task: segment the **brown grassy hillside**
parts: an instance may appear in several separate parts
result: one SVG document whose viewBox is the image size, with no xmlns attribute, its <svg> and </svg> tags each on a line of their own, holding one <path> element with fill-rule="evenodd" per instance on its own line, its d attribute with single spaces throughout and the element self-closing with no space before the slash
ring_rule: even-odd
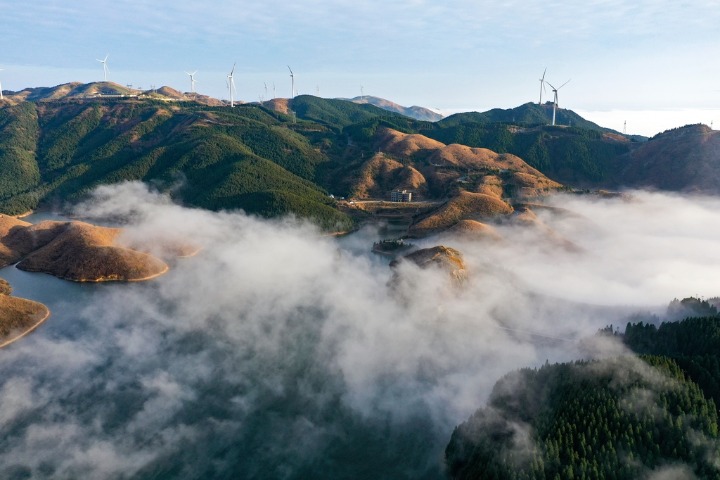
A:
<svg viewBox="0 0 720 480">
<path fill-rule="evenodd" d="M 121 245 L 117 242 L 121 229 L 95 226 L 82 222 L 43 221 L 35 225 L 5 216 L 0 216 L 0 267 L 19 262 L 17 267 L 24 270 L 48 273 L 61 278 L 77 281 L 137 281 L 155 277 L 167 271 L 167 264 L 154 256 Z M 190 255 L 197 251 L 197 247 L 168 241 L 155 243 L 159 246 L 163 246 L 164 251 L 181 256 Z"/>
<path fill-rule="evenodd" d="M 408 233 L 413 236 L 421 236 L 440 232 L 464 220 L 477 220 L 513 213 L 510 203 L 522 199 L 541 196 L 560 189 L 562 185 L 550 179 L 515 155 L 509 154 L 500 154 L 484 148 L 472 148 L 464 145 L 454 144 L 447 145 L 419 134 L 407 134 L 387 128 L 377 131 L 377 148 L 382 151 L 365 164 L 360 178 L 356 184 L 358 196 L 376 197 L 398 186 L 413 191 L 420 190 L 427 200 L 448 200 L 434 211 L 415 219 Z M 411 182 L 398 182 L 397 173 L 402 168 L 415 170 L 420 186 Z"/>
<path fill-rule="evenodd" d="M 446 230 L 462 220 L 477 220 L 490 218 L 500 215 L 507 215 L 513 212 L 513 208 L 506 202 L 494 195 L 461 191 L 457 196 L 452 198 L 438 209 L 413 224 L 410 228 L 408 233 L 412 236 L 424 236 Z"/>
<path fill-rule="evenodd" d="M 20 298 L 10 296 L 9 291 L 11 290 L 6 281 L 0 279 L 0 349 L 25 335 L 36 328 L 40 324 L 49 317 L 50 313 L 47 307 L 40 303 Z"/>
<path fill-rule="evenodd" d="M 0 295 L 10 295 L 12 292 L 12 288 L 9 283 L 5 280 L 1 278 L 0 279 Z"/>
<path fill-rule="evenodd" d="M 390 267 L 395 268 L 402 262 L 411 262 L 424 269 L 433 268 L 438 268 L 448 273 L 451 279 L 456 285 L 460 285 L 467 280 L 467 273 L 461 252 L 455 249 L 441 245 L 428 248 L 420 249 L 391 262 Z"/>
<path fill-rule="evenodd" d="M 475 220 L 465 219 L 466 220 L 461 220 L 447 230 L 448 233 L 465 238 L 472 239 L 483 239 L 497 241 L 502 239 L 501 235 L 491 226 Z"/>
<path fill-rule="evenodd" d="M 289 112 L 289 103 L 288 99 L 282 98 L 274 98 L 276 99 L 269 100 L 262 103 L 263 106 L 279 113 L 288 114 Z"/>
<path fill-rule="evenodd" d="M 353 196 L 359 198 L 376 198 L 383 199 L 389 196 L 390 191 L 397 189 L 409 189 L 420 195 L 424 195 L 426 191 L 426 180 L 420 172 L 411 166 L 406 166 L 382 153 L 378 153 L 365 163 L 362 167 L 357 178 L 353 183 Z"/>
<path fill-rule="evenodd" d="M 649 187 L 672 191 L 690 191 L 714 194 L 720 194 L 720 131 L 712 130 L 706 125 L 689 125 L 659 134 L 621 158 L 625 166 L 617 180 L 617 185 L 636 187 Z"/>
<path fill-rule="evenodd" d="M 388 128 L 382 128 L 378 134 L 378 138 L 379 148 L 388 153 L 396 156 L 405 157 L 411 157 L 415 155 L 419 152 L 424 152 L 431 153 L 446 146 L 438 141 L 419 134 L 407 134 Z"/>
<path fill-rule="evenodd" d="M 69 280 L 97 282 L 106 281 L 135 281 L 153 278 L 166 272 L 169 268 L 164 262 L 150 255 L 115 245 L 115 240 L 120 233 L 119 229 L 100 227 L 81 222 L 66 222 L 65 228 L 44 246 L 27 255 L 17 266 L 23 270 L 49 273 L 55 276 Z M 40 226 L 47 222 L 41 222 Z"/>
</svg>

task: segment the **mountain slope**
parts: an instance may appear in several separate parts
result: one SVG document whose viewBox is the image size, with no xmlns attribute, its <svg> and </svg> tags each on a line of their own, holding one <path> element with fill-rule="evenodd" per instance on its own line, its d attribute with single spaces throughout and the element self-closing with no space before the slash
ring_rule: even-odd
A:
<svg viewBox="0 0 720 480">
<path fill-rule="evenodd" d="M 390 112 L 370 104 L 358 104 L 345 100 L 325 99 L 308 95 L 299 95 L 288 102 L 289 106 L 299 118 L 319 123 L 335 129 L 340 129 L 347 126 L 379 117 L 401 116 L 396 113 Z"/>
<path fill-rule="evenodd" d="M 720 194 L 720 131 L 715 131 L 704 125 L 689 125 L 661 133 L 621 157 L 620 161 L 624 164 L 614 181 L 619 185 L 628 187 L 653 188 L 672 191 L 699 192 L 710 194 Z"/>
<path fill-rule="evenodd" d="M 632 479 L 647 478 L 671 465 L 676 469 L 665 472 L 666 478 L 716 478 L 720 473 L 714 460 L 720 455 L 718 436 L 718 416 L 714 403 L 706 398 L 698 385 L 688 380 L 675 362 L 664 357 L 645 357 L 643 362 L 634 357 L 544 366 L 538 370 L 522 370 L 505 377 L 496 384 L 487 407 L 479 410 L 455 430 L 445 453 L 450 477 L 456 479 L 490 478 L 494 479 L 599 478 Z"/>
<path fill-rule="evenodd" d="M 70 102 L 26 102 L 0 110 L 0 159 L 5 167 L 0 175 L 0 209 L 6 213 L 17 213 L 36 208 L 38 204 L 77 198 L 96 185 L 131 180 L 152 181 L 181 201 L 211 209 L 242 208 L 252 212 L 294 213 L 312 218 L 329 228 L 336 228 L 336 224 L 348 225 L 348 219 L 332 207 L 333 200 L 314 182 L 317 168 L 329 159 L 302 135 L 292 130 L 290 119 L 255 107 L 215 108 L 197 104 L 177 105 L 150 100 L 122 99 L 92 100 Z"/>
</svg>

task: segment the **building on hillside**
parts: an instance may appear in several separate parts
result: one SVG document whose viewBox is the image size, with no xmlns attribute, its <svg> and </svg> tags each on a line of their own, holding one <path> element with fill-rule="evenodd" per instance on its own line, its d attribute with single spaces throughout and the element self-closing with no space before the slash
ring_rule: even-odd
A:
<svg viewBox="0 0 720 480">
<path fill-rule="evenodd" d="M 401 190 L 395 190 L 390 192 L 390 202 L 412 202 L 412 192 L 405 190 L 399 191 Z"/>
</svg>

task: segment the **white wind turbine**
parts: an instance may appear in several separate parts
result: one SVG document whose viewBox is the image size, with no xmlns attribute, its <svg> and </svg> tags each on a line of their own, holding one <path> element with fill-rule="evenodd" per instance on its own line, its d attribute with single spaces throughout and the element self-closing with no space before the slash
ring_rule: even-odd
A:
<svg viewBox="0 0 720 480">
<path fill-rule="evenodd" d="M 541 84 L 540 91 L 540 96 L 539 105 L 542 105 L 542 96 L 544 90 L 545 92 L 545 86 L 544 88 L 545 82 L 544 80 L 546 72 L 546 67 L 540 80 L 539 78 L 539 80 Z"/>
<path fill-rule="evenodd" d="M 101 63 L 102 63 L 103 67 L 104 75 L 104 81 L 107 82 L 108 72 L 107 60 L 110 54 L 106 54 L 105 58 L 103 60 L 97 59 L 96 60 Z"/>
<path fill-rule="evenodd" d="M 292 70 L 288 64 L 288 68 L 290 72 L 291 82 L 291 98 L 294 98 L 295 94 L 294 79 L 294 75 Z"/>
<path fill-rule="evenodd" d="M 231 71 L 227 76 L 227 86 L 229 90 L 230 96 L 230 106 L 234 108 L 234 95 L 236 88 L 235 89 L 234 78 L 234 70 L 236 65 L 235 62 Z"/>
<path fill-rule="evenodd" d="M 553 108 L 553 112 L 552 125 L 555 126 L 556 124 L 556 112 L 558 105 L 558 90 L 571 81 L 569 80 L 563 84 L 559 87 L 556 88 L 549 82 L 546 83 L 551 87 L 554 94 Z"/>
<path fill-rule="evenodd" d="M 195 86 L 196 80 L 195 82 L 194 76 L 197 72 L 197 70 L 191 73 L 186 71 L 185 73 L 190 76 L 190 83 L 191 87 L 190 91 L 191 93 L 195 93 Z"/>
</svg>

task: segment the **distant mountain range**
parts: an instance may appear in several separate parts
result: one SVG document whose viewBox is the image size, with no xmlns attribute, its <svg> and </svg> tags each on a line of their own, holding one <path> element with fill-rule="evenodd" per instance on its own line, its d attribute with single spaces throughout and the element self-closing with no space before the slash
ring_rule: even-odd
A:
<svg viewBox="0 0 720 480">
<path fill-rule="evenodd" d="M 208 96 L 191 93 L 183 93 L 170 87 L 164 86 L 156 89 L 146 90 L 135 89 L 129 86 L 123 86 L 113 82 L 97 82 L 86 84 L 77 81 L 52 87 L 45 87 L 27 88 L 17 92 L 9 91 L 4 92 L 6 103 L 15 104 L 24 101 L 40 102 L 42 101 L 77 100 L 101 97 L 141 97 L 161 100 L 184 101 L 191 101 L 203 104 L 216 106 L 225 105 L 223 101 Z"/>
<path fill-rule="evenodd" d="M 435 122 L 444 118 L 443 115 L 426 108 L 418 106 L 404 107 L 388 100 L 372 96 L 361 96 L 350 99 L 352 102 L 360 104 L 370 104 L 386 110 L 398 113 L 405 116 L 419 120 Z"/>
<path fill-rule="evenodd" d="M 185 204 L 212 209 L 240 209 L 266 216 L 290 213 L 313 219 L 329 230 L 349 229 L 353 218 L 363 218 L 361 214 L 336 199 L 342 197 L 385 199 L 393 189 L 412 189 L 418 197 L 436 202 L 438 212 L 422 211 L 413 219 L 415 232 L 429 232 L 452 226 L 454 222 L 508 213 L 523 198 L 559 188 L 585 189 L 638 187 L 720 194 L 720 133 L 699 125 L 670 130 L 651 139 L 627 136 L 587 121 L 570 110 L 558 109 L 558 126 L 550 126 L 552 106 L 528 103 L 512 109 L 458 114 L 432 122 L 409 117 L 408 111 L 431 116 L 418 107 L 407 109 L 374 97 L 350 100 L 324 99 L 308 95 L 229 107 L 222 101 L 165 87 L 142 91 L 108 82 L 87 84 L 75 83 L 5 93 L 0 109 L 0 211 L 13 214 L 78 198 L 96 185 L 131 180 L 150 182 Z"/>
</svg>

